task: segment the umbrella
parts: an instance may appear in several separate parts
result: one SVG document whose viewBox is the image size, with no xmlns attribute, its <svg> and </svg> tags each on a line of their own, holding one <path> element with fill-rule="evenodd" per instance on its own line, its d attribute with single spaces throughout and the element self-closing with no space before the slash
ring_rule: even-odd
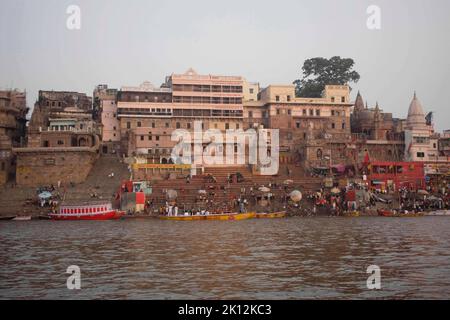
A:
<svg viewBox="0 0 450 320">
<path fill-rule="evenodd" d="M 198 193 L 201 194 L 205 194 L 208 192 L 205 190 L 198 190 Z"/>
<path fill-rule="evenodd" d="M 270 189 L 266 187 L 263 186 L 258 189 L 258 190 L 262 192 L 270 192 Z"/>
<path fill-rule="evenodd" d="M 331 191 L 332 194 L 340 194 L 341 192 L 338 188 L 334 187 L 336 188 L 332 188 Z"/>
<path fill-rule="evenodd" d="M 286 180 L 283 182 L 286 186 L 287 185 L 294 183 L 294 181 L 289 179 L 290 180 Z"/>
<path fill-rule="evenodd" d="M 52 194 L 50 192 L 46 191 L 45 191 L 41 193 L 37 196 L 41 199 L 48 199 L 52 197 Z"/>
<path fill-rule="evenodd" d="M 429 195 L 429 193 L 425 190 L 418 190 L 417 194 L 422 195 Z"/>
<path fill-rule="evenodd" d="M 291 192 L 290 195 L 291 200 L 295 202 L 300 202 L 302 199 L 302 193 L 300 192 L 301 191 L 295 190 Z"/>
</svg>

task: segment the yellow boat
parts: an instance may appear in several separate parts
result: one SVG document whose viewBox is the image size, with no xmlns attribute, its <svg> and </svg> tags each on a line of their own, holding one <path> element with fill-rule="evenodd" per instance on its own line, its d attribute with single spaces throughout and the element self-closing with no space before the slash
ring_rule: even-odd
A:
<svg viewBox="0 0 450 320">
<path fill-rule="evenodd" d="M 398 217 L 402 218 L 415 217 L 421 217 L 425 216 L 425 213 L 421 212 L 417 212 L 419 213 L 409 213 L 407 214 L 403 213 L 394 215 L 391 217 Z"/>
<path fill-rule="evenodd" d="M 360 216 L 360 212 L 358 211 L 351 211 L 347 212 L 344 212 L 342 216 L 347 217 L 358 217 Z"/>
<path fill-rule="evenodd" d="M 185 221 L 189 221 L 210 220 L 231 221 L 238 220 L 242 220 L 254 218 L 256 214 L 253 211 L 248 213 L 238 213 L 220 214 L 200 215 L 178 216 L 163 216 L 161 215 L 157 217 L 162 220 Z"/>
<path fill-rule="evenodd" d="M 286 211 L 280 211 L 282 212 L 264 213 L 256 213 L 256 218 L 262 219 L 267 218 L 282 218 L 286 217 Z"/>
</svg>

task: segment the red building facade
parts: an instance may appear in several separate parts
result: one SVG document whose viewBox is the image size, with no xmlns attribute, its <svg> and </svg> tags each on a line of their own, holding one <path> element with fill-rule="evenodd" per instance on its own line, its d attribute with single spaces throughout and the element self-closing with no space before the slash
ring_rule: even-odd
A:
<svg viewBox="0 0 450 320">
<path fill-rule="evenodd" d="M 419 162 L 383 162 L 372 162 L 366 167 L 367 181 L 371 189 L 384 191 L 385 190 L 390 190 L 395 191 L 401 188 L 405 187 L 411 190 L 425 189 L 425 179 L 424 164 Z"/>
</svg>

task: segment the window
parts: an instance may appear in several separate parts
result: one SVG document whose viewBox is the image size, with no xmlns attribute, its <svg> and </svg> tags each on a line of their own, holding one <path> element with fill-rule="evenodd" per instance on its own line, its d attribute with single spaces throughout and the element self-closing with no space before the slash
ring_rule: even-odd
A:
<svg viewBox="0 0 450 320">
<path fill-rule="evenodd" d="M 280 101 L 280 95 L 279 97 L 277 94 L 276 99 L 277 102 Z"/>
<path fill-rule="evenodd" d="M 296 128 L 300 128 L 300 122 L 296 122 Z"/>
<path fill-rule="evenodd" d="M 226 123 L 225 125 L 225 129 L 228 130 L 229 128 L 229 123 Z"/>
<path fill-rule="evenodd" d="M 335 129 L 335 123 L 332 123 L 331 126 L 332 129 Z"/>
<path fill-rule="evenodd" d="M 152 123 L 151 127 L 154 128 L 155 128 L 155 122 L 152 122 Z"/>
<path fill-rule="evenodd" d="M 156 137 L 156 141 L 157 141 L 161 140 L 159 138 L 161 137 L 157 136 Z"/>
<path fill-rule="evenodd" d="M 318 159 L 322 159 L 323 155 L 323 153 L 321 149 L 317 149 L 317 157 Z"/>
<path fill-rule="evenodd" d="M 165 125 L 166 128 L 169 128 L 169 123 L 166 122 Z"/>
<path fill-rule="evenodd" d="M 5 171 L 5 162 L 2 162 L 1 165 L 1 171 Z"/>
<path fill-rule="evenodd" d="M 149 135 L 148 138 L 149 141 L 152 141 L 152 135 Z"/>
<path fill-rule="evenodd" d="M 131 123 L 129 122 L 127 122 L 127 129 L 130 129 L 131 127 Z"/>
<path fill-rule="evenodd" d="M 238 122 L 236 125 L 236 129 L 240 129 L 240 126 Z"/>
<path fill-rule="evenodd" d="M 59 145 L 63 145 L 65 143 L 61 140 L 58 140 L 57 144 Z"/>
<path fill-rule="evenodd" d="M 250 88 L 249 91 L 250 94 L 253 94 L 254 93 L 254 89 L 252 88 Z"/>
<path fill-rule="evenodd" d="M 307 110 L 305 109 L 303 109 L 303 112 L 302 112 L 305 117 L 307 114 Z"/>
<path fill-rule="evenodd" d="M 218 129 L 218 124 L 216 122 L 214 125 L 215 130 L 216 129 Z"/>
<path fill-rule="evenodd" d="M 144 141 L 144 136 L 140 136 L 140 140 L 143 141 Z"/>
<path fill-rule="evenodd" d="M 291 115 L 292 113 L 291 109 L 288 109 L 287 111 L 288 115 Z"/>
<path fill-rule="evenodd" d="M 425 153 L 423 152 L 417 152 L 417 157 L 420 158 L 424 158 L 425 157 Z"/>
<path fill-rule="evenodd" d="M 176 128 L 178 129 L 181 128 L 181 125 L 178 121 L 176 124 Z"/>
<path fill-rule="evenodd" d="M 345 129 L 346 128 L 346 124 L 344 123 L 342 123 L 342 129 Z"/>
<path fill-rule="evenodd" d="M 331 97 L 331 102 L 334 103 L 335 101 L 335 97 Z"/>
<path fill-rule="evenodd" d="M 341 97 L 341 102 L 344 103 L 345 103 L 345 97 Z"/>
<path fill-rule="evenodd" d="M 287 101 L 290 102 L 291 101 L 291 97 L 289 94 L 287 97 Z"/>
<path fill-rule="evenodd" d="M 276 112 L 277 115 L 280 115 L 280 109 L 277 109 Z"/>
<path fill-rule="evenodd" d="M 141 122 L 139 122 L 141 121 L 137 122 L 137 127 L 141 127 Z"/>
<path fill-rule="evenodd" d="M 331 110 L 331 116 L 335 116 L 335 111 L 333 110 Z"/>
<path fill-rule="evenodd" d="M 251 118 L 253 117 L 253 112 L 251 111 L 248 112 L 248 117 Z"/>
<path fill-rule="evenodd" d="M 314 111 L 315 110 L 311 109 L 310 108 L 309 113 L 310 116 L 314 116 Z"/>
<path fill-rule="evenodd" d="M 316 109 L 316 116 L 320 116 L 320 109 Z"/>
</svg>

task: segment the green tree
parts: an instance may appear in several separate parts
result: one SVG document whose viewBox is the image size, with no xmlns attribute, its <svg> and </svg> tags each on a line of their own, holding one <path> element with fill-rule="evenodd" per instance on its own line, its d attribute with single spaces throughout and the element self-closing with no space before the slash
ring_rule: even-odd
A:
<svg viewBox="0 0 450 320">
<path fill-rule="evenodd" d="M 302 68 L 302 78 L 294 81 L 296 88 L 296 95 L 299 97 L 320 97 L 326 85 L 345 85 L 351 82 L 357 83 L 361 76 L 355 71 L 353 69 L 355 63 L 353 59 L 349 58 L 342 58 L 339 56 L 335 56 L 329 59 L 320 57 L 312 58 L 305 61 Z"/>
</svg>

